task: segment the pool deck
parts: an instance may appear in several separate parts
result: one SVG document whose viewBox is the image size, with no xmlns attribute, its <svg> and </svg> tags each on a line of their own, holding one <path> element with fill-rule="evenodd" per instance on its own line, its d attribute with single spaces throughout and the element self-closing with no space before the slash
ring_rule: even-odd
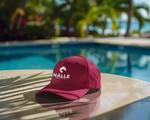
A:
<svg viewBox="0 0 150 120">
<path fill-rule="evenodd" d="M 36 100 L 34 95 L 36 91 L 37 91 L 49 83 L 51 78 L 52 70 L 14 70 L 12 71 L 0 71 L 0 119 L 3 120 L 9 119 L 20 120 L 28 120 L 28 119 L 32 120 L 37 119 L 37 120 L 44 119 L 52 119 L 61 120 L 60 115 L 62 112 L 59 106 L 57 110 L 53 109 L 48 109 L 41 106 Z M 149 120 L 150 116 L 149 114 L 150 112 L 150 83 L 132 78 L 102 73 L 102 84 L 101 95 L 93 100 L 97 102 L 93 103 L 101 106 L 98 108 L 94 108 L 95 115 L 93 112 L 90 120 L 100 119 L 111 120 L 132 120 L 134 119 L 139 120 L 143 119 L 144 120 Z M 42 40 L 22 41 L 0 42 L 0 46 L 14 46 L 34 44 L 54 44 L 87 43 L 91 43 L 91 42 L 103 44 L 116 45 L 143 47 L 150 48 L 150 39 L 142 38 L 126 38 L 122 37 L 104 38 L 82 38 L 78 39 L 74 38 L 65 37 L 63 38 L 58 38 L 54 40 Z M 80 110 L 87 107 L 83 101 L 89 97 L 87 94 L 80 102 L 75 101 L 73 105 L 75 104 L 76 109 Z M 62 110 L 66 112 L 74 110 L 75 109 L 69 106 Z M 90 108 L 90 103 L 86 103 Z M 78 108 L 78 104 L 81 106 Z M 87 116 L 90 113 L 86 113 Z M 85 111 L 81 111 L 84 113 Z"/>
<path fill-rule="evenodd" d="M 150 48 L 150 39 L 148 38 L 135 38 L 121 37 L 117 37 L 101 38 L 82 38 L 66 37 L 58 37 L 60 38 L 49 40 L 39 40 L 23 41 L 16 41 L 4 42 L 0 42 L 0 46 L 3 45 L 1 46 L 17 45 L 35 44 L 55 44 L 59 43 L 57 44 L 73 43 L 81 43 L 86 42 L 84 43 L 91 42 L 105 44 L 118 45 L 131 46 L 146 47 Z"/>
<path fill-rule="evenodd" d="M 57 120 L 78 120 L 82 118 L 86 118 L 89 114 L 90 120 L 145 120 L 149 120 L 150 114 L 149 116 L 150 108 L 149 106 L 150 102 L 150 83 L 132 78 L 114 75 L 109 74 L 101 73 L 101 78 L 102 87 L 101 91 L 96 92 L 87 94 L 78 100 L 72 101 L 66 101 L 60 102 L 59 100 L 63 99 L 55 96 L 51 94 L 45 94 L 45 96 L 39 96 L 35 97 L 35 92 L 39 90 L 45 86 L 49 84 L 52 76 L 52 70 L 10 70 L 6 71 L 0 71 L 0 120 L 11 120 L 9 119 L 17 120 L 46 120 L 50 119 Z M 45 108 L 41 105 L 46 105 Z M 48 100 L 55 100 L 53 102 Z M 60 115 L 65 114 L 64 117 Z"/>
</svg>

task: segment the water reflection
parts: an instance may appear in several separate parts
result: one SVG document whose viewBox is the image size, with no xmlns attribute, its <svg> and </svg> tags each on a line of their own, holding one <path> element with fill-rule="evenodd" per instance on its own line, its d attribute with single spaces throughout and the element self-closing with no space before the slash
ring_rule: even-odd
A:
<svg viewBox="0 0 150 120">
<path fill-rule="evenodd" d="M 0 70 L 23 69 L 53 69 L 56 63 L 60 60 L 66 57 L 71 56 L 75 56 L 79 54 L 87 58 L 98 66 L 101 72 L 114 74 L 126 76 L 135 78 L 150 82 L 150 56 L 150 52 L 149 54 L 145 54 L 137 52 L 132 53 L 121 50 L 117 50 L 105 49 L 97 47 L 85 47 L 81 48 L 77 46 L 76 48 L 68 48 L 57 50 L 44 50 L 39 52 L 23 53 L 11 54 L 11 53 L 4 55 L 0 55 Z"/>
<path fill-rule="evenodd" d="M 44 92 L 36 96 L 36 101 L 42 106 L 48 109 L 55 109 L 55 110 L 59 115 L 61 118 L 69 120 L 78 120 L 91 118 L 98 110 L 100 107 L 100 102 L 101 90 L 96 89 L 90 89 L 88 93 L 83 97 L 78 100 L 73 101 L 69 101 L 54 94 L 46 92 Z"/>
<path fill-rule="evenodd" d="M 135 78 L 143 80 L 150 82 L 149 78 L 150 76 L 150 56 L 148 55 L 144 55 L 136 53 L 134 54 L 125 52 L 113 51 L 109 51 L 97 49 L 88 49 L 90 50 L 85 50 L 84 55 L 87 58 L 98 66 L 101 72 L 108 73 L 109 73 L 126 76 Z"/>
</svg>

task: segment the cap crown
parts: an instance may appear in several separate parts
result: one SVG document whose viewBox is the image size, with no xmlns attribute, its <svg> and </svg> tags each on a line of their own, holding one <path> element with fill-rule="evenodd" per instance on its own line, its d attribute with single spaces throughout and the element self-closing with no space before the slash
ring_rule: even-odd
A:
<svg viewBox="0 0 150 120">
<path fill-rule="evenodd" d="M 65 58 L 61 60 L 56 64 L 54 69 L 53 72 L 52 78 L 50 86 L 55 88 L 57 85 L 57 88 L 62 89 L 60 88 L 68 90 L 72 89 L 72 90 L 76 89 L 91 88 L 101 88 L 100 81 L 100 72 L 97 66 L 93 63 L 87 59 L 79 55 L 77 56 L 73 56 Z"/>
</svg>

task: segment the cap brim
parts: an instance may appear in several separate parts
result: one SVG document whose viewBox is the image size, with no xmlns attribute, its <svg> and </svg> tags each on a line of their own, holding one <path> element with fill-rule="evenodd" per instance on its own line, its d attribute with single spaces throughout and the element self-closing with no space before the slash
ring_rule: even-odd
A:
<svg viewBox="0 0 150 120">
<path fill-rule="evenodd" d="M 62 90 L 51 88 L 47 88 L 47 85 L 46 87 L 36 92 L 35 95 L 37 95 L 43 92 L 50 92 L 60 96 L 66 99 L 71 100 L 76 100 L 84 96 L 89 90 L 90 89 L 84 89 L 70 90 L 64 90 L 60 89 Z"/>
</svg>

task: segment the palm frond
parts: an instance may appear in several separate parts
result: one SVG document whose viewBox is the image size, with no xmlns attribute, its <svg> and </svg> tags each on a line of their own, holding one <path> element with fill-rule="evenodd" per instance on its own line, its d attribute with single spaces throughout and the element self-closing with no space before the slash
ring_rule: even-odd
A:
<svg viewBox="0 0 150 120">
<path fill-rule="evenodd" d="M 147 10 L 146 11 L 148 14 L 150 11 L 149 12 L 150 9 L 148 5 L 146 4 L 141 4 L 139 5 L 134 6 L 134 7 L 136 10 L 141 9 Z"/>
<path fill-rule="evenodd" d="M 144 24 L 145 21 L 141 13 L 138 11 L 134 9 L 133 14 L 135 18 L 137 18 L 140 24 L 139 31 L 141 29 Z"/>
</svg>

